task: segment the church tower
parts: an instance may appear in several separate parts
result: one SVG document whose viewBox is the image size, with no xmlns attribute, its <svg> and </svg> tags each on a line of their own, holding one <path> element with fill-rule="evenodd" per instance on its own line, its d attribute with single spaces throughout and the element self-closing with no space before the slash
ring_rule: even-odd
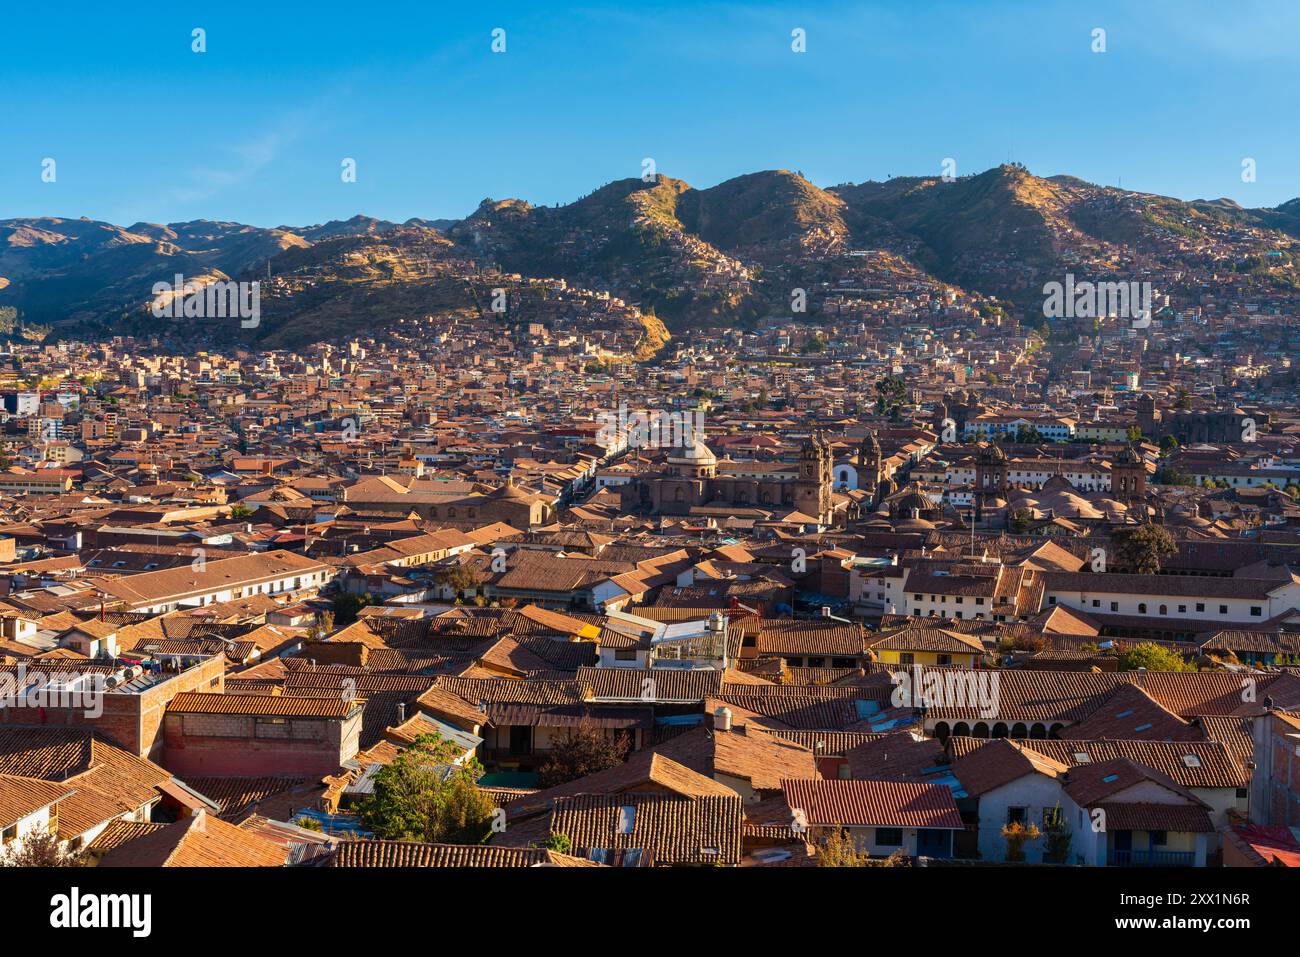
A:
<svg viewBox="0 0 1300 957">
<path fill-rule="evenodd" d="M 1140 503 L 1145 501 L 1147 476 L 1145 464 L 1141 455 L 1133 446 L 1126 444 L 1114 457 L 1111 467 L 1111 494 L 1116 500 L 1127 503 Z"/>
<path fill-rule="evenodd" d="M 875 430 L 869 430 L 859 450 L 858 483 L 859 489 L 872 492 L 871 502 L 873 506 L 879 505 L 881 498 L 881 488 L 884 475 L 882 451 Z"/>
<path fill-rule="evenodd" d="M 819 433 L 814 433 L 801 447 L 798 476 L 795 485 L 794 505 L 797 510 L 816 519 L 820 525 L 831 525 L 833 517 L 833 505 L 831 496 L 833 485 L 833 466 L 830 448 Z"/>
</svg>

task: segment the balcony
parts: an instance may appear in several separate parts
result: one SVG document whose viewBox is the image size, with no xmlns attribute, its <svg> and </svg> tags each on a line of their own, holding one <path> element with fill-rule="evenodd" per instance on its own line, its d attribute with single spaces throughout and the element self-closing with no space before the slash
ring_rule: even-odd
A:
<svg viewBox="0 0 1300 957">
<path fill-rule="evenodd" d="M 1184 867 L 1195 866 L 1195 852 L 1147 851 L 1138 851 L 1113 849 L 1110 853 L 1109 866 L 1139 866 Z"/>
</svg>

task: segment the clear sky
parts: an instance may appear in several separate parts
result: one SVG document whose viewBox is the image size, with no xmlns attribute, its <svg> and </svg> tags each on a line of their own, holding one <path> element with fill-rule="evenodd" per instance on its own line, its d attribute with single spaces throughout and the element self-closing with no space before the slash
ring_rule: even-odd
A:
<svg viewBox="0 0 1300 957">
<path fill-rule="evenodd" d="M 664 173 L 703 187 L 762 168 L 795 168 L 821 186 L 901 175 L 938 174 L 949 156 L 961 176 L 1013 159 L 1040 175 L 1068 173 L 1099 183 L 1189 198 L 1227 197 L 1249 206 L 1271 206 L 1300 195 L 1300 4 L 1294 0 L 1131 0 L 1127 2 L 951 0 L 719 4 L 654 2 L 586 5 L 266 0 L 262 3 L 10 2 L 0 11 L 0 216 L 88 216 L 124 224 L 209 218 L 271 225 L 305 225 L 362 213 L 389 219 L 463 217 L 483 198 L 517 196 L 539 204 L 571 201 L 610 180 L 640 175 L 646 156 Z M 192 29 L 206 29 L 207 53 L 192 53 Z M 356 160 L 357 182 L 341 182 L 342 159 Z M 493 28 L 506 30 L 506 53 L 491 52 Z M 791 30 L 806 30 L 806 54 L 793 53 Z M 1244 158 L 1256 160 L 1256 182 L 1242 182 Z M 1095 28 L 1105 29 L 1106 53 L 1092 53 Z M 55 159 L 55 182 L 42 182 L 42 160 Z"/>
</svg>

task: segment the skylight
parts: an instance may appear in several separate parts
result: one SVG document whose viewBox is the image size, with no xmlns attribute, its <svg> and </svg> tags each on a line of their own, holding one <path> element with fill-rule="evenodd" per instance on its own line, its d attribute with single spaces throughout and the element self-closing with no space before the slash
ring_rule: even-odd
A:
<svg viewBox="0 0 1300 957">
<path fill-rule="evenodd" d="M 1076 762 L 1081 764 L 1090 763 L 1091 759 L 1089 754 L 1085 752 L 1075 752 L 1073 756 Z"/>
<path fill-rule="evenodd" d="M 636 810 L 634 806 L 621 806 L 619 809 L 619 816 L 617 828 L 617 833 L 622 834 L 632 834 L 634 827 Z"/>
<path fill-rule="evenodd" d="M 1102 780 L 1106 783 L 1111 783 L 1118 780 L 1119 775 L 1115 774 L 1111 774 L 1106 776 Z"/>
<path fill-rule="evenodd" d="M 1182 757 L 1183 762 L 1187 767 L 1192 768 L 1202 767 L 1202 763 L 1198 755 L 1188 754 Z"/>
</svg>

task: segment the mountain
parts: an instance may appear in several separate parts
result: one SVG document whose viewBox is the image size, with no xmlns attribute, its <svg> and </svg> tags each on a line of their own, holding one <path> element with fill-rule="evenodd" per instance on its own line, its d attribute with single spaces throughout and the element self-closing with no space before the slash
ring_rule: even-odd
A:
<svg viewBox="0 0 1300 957">
<path fill-rule="evenodd" d="M 792 170 L 749 173 L 702 190 L 667 176 L 613 181 L 566 205 L 536 206 L 521 199 L 486 199 L 465 219 L 392 222 L 359 214 L 347 220 L 267 229 L 226 222 L 118 225 L 86 219 L 35 218 L 0 221 L 0 306 L 16 306 L 20 321 L 57 335 L 103 335 L 139 326 L 152 284 L 172 277 L 265 280 L 266 319 L 257 330 L 235 332 L 262 344 L 296 345 L 418 315 L 474 315 L 487 278 L 499 272 L 539 280 L 563 279 L 571 290 L 613 294 L 638 311 L 678 329 L 717 323 L 745 326 L 764 316 L 790 314 L 791 290 L 808 289 L 813 298 L 840 288 L 932 290 L 955 287 L 1029 310 L 1041 308 L 1041 285 L 1066 273 L 1112 277 L 1154 273 L 1182 277 L 1190 288 L 1230 272 L 1250 287 L 1287 293 L 1300 290 L 1300 198 L 1273 208 L 1250 209 L 1224 199 L 1185 201 L 1091 184 L 1072 176 L 1037 177 L 1019 165 L 1006 165 L 961 178 L 905 177 L 820 188 Z"/>
<path fill-rule="evenodd" d="M 188 279 L 209 276 L 223 278 L 243 273 L 287 251 L 309 245 L 305 239 L 283 229 L 265 229 L 234 223 L 199 221 L 166 225 L 139 223 L 127 228 L 88 219 L 35 218 L 0 221 L 0 275 L 4 280 L 0 305 L 15 306 L 24 322 L 31 324 L 61 324 L 100 320 L 145 301 L 155 281 L 172 281 L 178 272 Z"/>
</svg>

